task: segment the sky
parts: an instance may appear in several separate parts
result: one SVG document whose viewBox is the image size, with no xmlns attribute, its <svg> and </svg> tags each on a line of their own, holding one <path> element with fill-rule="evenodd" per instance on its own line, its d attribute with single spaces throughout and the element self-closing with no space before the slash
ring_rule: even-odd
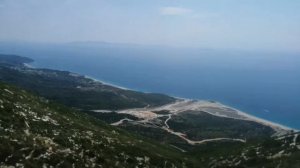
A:
<svg viewBox="0 0 300 168">
<path fill-rule="evenodd" d="M 58 42 L 91 41 L 99 41 L 121 43 L 127 43 L 191 47 L 208 48 L 222 48 L 255 49 L 300 51 L 300 0 L 0 0 L 0 41 Z"/>
</svg>

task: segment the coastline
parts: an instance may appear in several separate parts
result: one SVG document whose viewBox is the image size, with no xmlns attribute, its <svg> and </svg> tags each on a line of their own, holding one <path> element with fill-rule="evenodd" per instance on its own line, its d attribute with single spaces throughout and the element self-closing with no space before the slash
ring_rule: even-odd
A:
<svg viewBox="0 0 300 168">
<path fill-rule="evenodd" d="M 87 75 L 82 74 L 77 72 L 73 72 L 69 70 L 63 70 L 57 69 L 60 71 L 65 71 L 70 72 L 68 73 L 72 76 L 83 76 L 85 78 L 90 79 L 96 82 L 100 82 L 101 84 L 110 86 L 125 90 L 133 90 L 125 87 L 124 87 L 114 84 L 112 84 L 112 83 L 97 79 L 97 78 Z M 39 68 L 44 68 L 42 67 L 31 65 L 35 62 L 34 61 L 30 63 L 23 63 L 24 66 L 28 68 L 36 69 Z M 45 68 L 48 69 L 53 69 L 51 68 Z M 56 70 L 55 68 L 54 70 Z"/>
<path fill-rule="evenodd" d="M 221 102 L 213 100 L 197 99 L 183 98 L 185 97 L 171 96 L 181 101 L 198 101 L 213 102 L 213 103 L 223 107 L 231 109 L 237 112 L 240 116 L 243 116 L 248 119 L 240 119 L 243 120 L 253 121 L 271 127 L 276 130 L 280 130 L 278 129 L 290 131 L 292 130 L 295 131 L 300 131 L 300 130 L 279 123 L 258 117 L 254 115 L 248 113 L 232 106 L 227 105 Z M 210 113 L 212 115 L 223 117 L 225 117 L 225 116 L 218 115 L 207 112 Z M 235 118 L 233 117 L 227 117 L 228 118 Z M 236 117 L 235 119 L 237 119 Z"/>
<path fill-rule="evenodd" d="M 276 130 L 281 129 L 281 130 L 292 131 L 292 130 L 295 131 L 299 131 L 298 129 L 292 128 L 279 123 L 275 122 L 265 119 L 258 117 L 248 113 L 235 108 L 224 104 L 220 102 L 215 102 L 215 103 L 220 105 L 226 108 L 229 108 L 235 110 L 238 114 L 247 118 L 249 119 L 247 120 L 258 122 L 256 123 L 260 123 L 267 126 L 271 127 Z"/>
<path fill-rule="evenodd" d="M 294 128 L 292 128 L 276 122 L 272 122 L 272 121 L 261 118 L 250 114 L 245 112 L 243 112 L 239 110 L 232 107 L 229 107 L 236 110 L 240 113 L 240 114 L 245 116 L 258 122 L 262 122 L 266 124 L 266 125 L 270 124 L 270 126 L 273 126 L 282 128 L 288 130 L 297 130 Z"/>
<path fill-rule="evenodd" d="M 243 116 L 248 119 L 244 119 L 244 120 L 248 120 L 263 124 L 264 125 L 272 127 L 275 130 L 290 130 L 299 131 L 298 129 L 292 128 L 279 123 L 275 122 L 265 119 L 256 116 L 240 110 L 231 106 L 224 104 L 221 102 L 213 100 L 193 99 L 176 96 L 171 96 L 173 95 L 165 94 L 180 101 L 186 100 L 193 101 L 201 101 L 212 102 L 219 105 L 224 107 L 225 108 L 229 108 L 234 110 L 241 116 Z M 138 91 L 141 92 L 148 93 L 150 92 L 145 92 L 140 90 L 132 89 L 120 86 L 121 85 L 112 84 L 114 83 L 104 81 L 88 75 L 82 75 L 79 73 L 69 71 L 70 74 L 76 74 L 100 83 L 104 85 L 115 87 L 124 90 Z M 30 63 L 29 64 L 25 64 L 23 65 L 29 68 L 37 68 Z M 210 114 L 215 115 L 215 114 L 210 113 Z M 164 94 L 166 93 L 161 93 Z"/>
<path fill-rule="evenodd" d="M 85 78 L 90 79 L 96 82 L 98 82 L 104 85 L 110 86 L 124 90 L 130 90 L 134 91 L 135 90 L 124 87 L 114 84 L 104 81 L 97 79 L 93 77 L 87 75 L 83 75 L 84 77 Z"/>
</svg>

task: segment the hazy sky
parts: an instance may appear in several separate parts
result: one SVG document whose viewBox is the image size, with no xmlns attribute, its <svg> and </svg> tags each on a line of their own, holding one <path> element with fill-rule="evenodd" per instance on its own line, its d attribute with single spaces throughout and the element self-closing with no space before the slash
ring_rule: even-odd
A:
<svg viewBox="0 0 300 168">
<path fill-rule="evenodd" d="M 0 41 L 8 40 L 54 42 L 85 41 L 99 41 L 162 45 L 215 48 L 271 49 L 294 50 L 300 51 L 300 0 L 0 0 Z"/>
</svg>

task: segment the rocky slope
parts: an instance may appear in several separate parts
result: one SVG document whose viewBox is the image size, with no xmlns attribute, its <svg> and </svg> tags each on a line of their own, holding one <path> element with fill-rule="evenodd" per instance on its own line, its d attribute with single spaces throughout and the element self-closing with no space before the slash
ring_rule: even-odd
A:
<svg viewBox="0 0 300 168">
<path fill-rule="evenodd" d="M 10 166 L 23 167 L 47 167 L 51 166 L 58 167 L 153 167 L 189 167 L 191 166 L 180 153 L 175 150 L 157 144 L 134 136 L 125 132 L 107 125 L 98 120 L 91 117 L 56 104 L 52 104 L 43 98 L 34 96 L 26 92 L 4 84 L 0 84 L 0 167 Z"/>
</svg>

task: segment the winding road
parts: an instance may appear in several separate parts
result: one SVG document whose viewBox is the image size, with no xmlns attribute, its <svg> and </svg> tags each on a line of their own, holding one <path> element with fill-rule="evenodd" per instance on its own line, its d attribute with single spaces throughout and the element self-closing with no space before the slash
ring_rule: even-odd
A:
<svg viewBox="0 0 300 168">
<path fill-rule="evenodd" d="M 198 144 L 202 144 L 207 142 L 218 141 L 225 141 L 223 140 L 232 141 L 236 141 L 246 143 L 246 140 L 242 139 L 226 138 L 219 138 L 207 139 L 198 141 L 194 141 L 187 138 L 185 134 L 180 132 L 176 132 L 170 129 L 169 125 L 166 123 L 172 118 L 172 114 L 168 114 L 168 118 L 167 118 L 164 123 L 166 125 L 161 128 L 163 129 L 170 133 L 179 137 L 187 142 L 192 145 Z"/>
</svg>

